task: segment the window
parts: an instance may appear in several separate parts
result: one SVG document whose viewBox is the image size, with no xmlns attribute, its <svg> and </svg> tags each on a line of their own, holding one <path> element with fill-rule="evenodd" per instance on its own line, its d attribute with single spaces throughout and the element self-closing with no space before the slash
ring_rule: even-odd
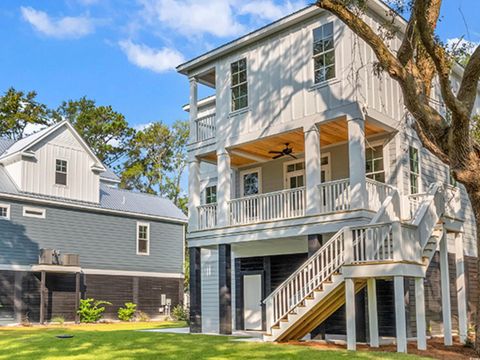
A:
<svg viewBox="0 0 480 360">
<path fill-rule="evenodd" d="M 150 227 L 148 223 L 137 223 L 137 254 L 140 255 L 149 255 L 149 249 Z"/>
<path fill-rule="evenodd" d="M 10 205 L 8 205 L 0 204 L 0 219 L 7 219 L 7 221 L 10 217 Z"/>
<path fill-rule="evenodd" d="M 236 111 L 248 107 L 248 94 L 247 71 L 247 63 L 245 57 L 231 64 L 231 110 Z"/>
<path fill-rule="evenodd" d="M 24 207 L 23 210 L 23 216 L 26 217 L 39 218 L 44 219 L 46 216 L 46 211 L 45 209 L 30 207 Z"/>
<path fill-rule="evenodd" d="M 212 204 L 217 202 L 217 189 L 216 185 L 214 185 L 212 186 L 206 187 L 205 192 L 205 203 L 208 204 Z"/>
<path fill-rule="evenodd" d="M 305 182 L 305 162 L 302 160 L 298 161 L 294 161 L 285 163 L 285 188 L 290 189 L 298 188 L 299 187 L 303 187 Z"/>
<path fill-rule="evenodd" d="M 261 193 L 261 168 L 254 168 L 256 169 L 251 169 L 240 172 L 241 182 L 242 196 L 247 196 L 259 194 Z"/>
<path fill-rule="evenodd" d="M 419 151 L 417 148 L 410 146 L 409 149 L 409 154 L 410 176 L 410 192 L 411 194 L 415 194 L 419 192 L 419 177 L 420 173 L 419 160 Z"/>
<path fill-rule="evenodd" d="M 313 49 L 314 71 L 314 78 L 315 84 L 320 83 L 335 77 L 335 53 L 333 31 L 333 21 L 313 30 Z"/>
<path fill-rule="evenodd" d="M 56 161 L 55 183 L 57 185 L 62 185 L 66 186 L 67 184 L 67 161 L 58 159 Z"/>
<path fill-rule="evenodd" d="M 380 182 L 385 182 L 385 171 L 384 167 L 383 146 L 381 145 L 373 147 L 367 147 L 365 151 L 366 163 L 366 175 L 367 177 Z"/>
</svg>

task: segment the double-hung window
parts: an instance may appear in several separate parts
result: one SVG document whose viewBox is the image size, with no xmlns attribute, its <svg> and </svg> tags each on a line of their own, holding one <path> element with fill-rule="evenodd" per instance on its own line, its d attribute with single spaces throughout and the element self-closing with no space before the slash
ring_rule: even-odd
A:
<svg viewBox="0 0 480 360">
<path fill-rule="evenodd" d="M 247 62 L 245 57 L 231 64 L 231 108 L 232 112 L 248 107 L 248 93 L 247 70 Z"/>
<path fill-rule="evenodd" d="M 333 22 L 330 22 L 319 27 L 313 30 L 313 49 L 314 71 L 314 79 L 315 85 L 335 77 L 335 51 L 333 29 Z"/>
<path fill-rule="evenodd" d="M 385 182 L 385 171 L 384 164 L 383 145 L 372 147 L 367 147 L 365 151 L 366 163 L 366 176 L 371 179 L 381 182 Z"/>
<path fill-rule="evenodd" d="M 137 254 L 140 255 L 149 255 L 149 251 L 150 247 L 149 245 L 150 241 L 150 224 L 148 223 L 137 223 Z"/>
<path fill-rule="evenodd" d="M 208 204 L 212 204 L 217 202 L 217 189 L 216 185 L 212 185 L 214 186 L 210 186 L 206 187 L 205 192 L 205 203 Z"/>
<path fill-rule="evenodd" d="M 409 155 L 410 177 L 410 192 L 411 194 L 415 194 L 419 192 L 419 181 L 420 173 L 419 154 L 419 150 L 416 148 L 410 145 L 409 150 Z"/>
<path fill-rule="evenodd" d="M 0 219 L 6 219 L 6 220 L 10 219 L 10 205 L 0 204 Z"/>
<path fill-rule="evenodd" d="M 56 159 L 55 185 L 61 185 L 66 186 L 67 184 L 67 161 L 58 159 Z"/>
</svg>

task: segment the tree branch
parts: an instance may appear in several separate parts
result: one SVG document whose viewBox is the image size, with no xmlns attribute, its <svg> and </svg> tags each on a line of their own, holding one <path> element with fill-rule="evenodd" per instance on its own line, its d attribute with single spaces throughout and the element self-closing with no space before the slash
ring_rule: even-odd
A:
<svg viewBox="0 0 480 360">
<path fill-rule="evenodd" d="M 468 111 L 469 115 L 471 115 L 477 94 L 478 89 L 478 85 L 480 78 L 480 46 L 477 46 L 476 50 L 475 50 L 465 68 L 460 88 L 457 95 L 458 100 L 462 102 Z"/>
</svg>

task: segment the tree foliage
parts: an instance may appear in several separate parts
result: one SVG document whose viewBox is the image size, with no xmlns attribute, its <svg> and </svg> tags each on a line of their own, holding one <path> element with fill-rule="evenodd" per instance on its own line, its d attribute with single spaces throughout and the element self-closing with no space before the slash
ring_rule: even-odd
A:
<svg viewBox="0 0 480 360">
<path fill-rule="evenodd" d="M 25 136 L 25 130 L 28 125 L 45 125 L 49 123 L 49 111 L 47 107 L 36 100 L 37 94 L 35 91 L 30 91 L 26 93 L 22 91 L 18 91 L 13 88 L 9 88 L 0 98 L 0 137 L 9 138 L 13 140 L 18 140 Z"/>
<path fill-rule="evenodd" d="M 415 121 L 414 126 L 418 136 L 424 146 L 451 168 L 453 177 L 464 185 L 470 198 L 477 225 L 477 251 L 480 253 L 480 181 L 480 142 L 472 129 L 476 129 L 474 109 L 475 101 L 477 96 L 480 74 L 480 45 L 464 60 L 464 69 L 460 72 L 455 57 L 438 38 L 436 32 L 442 0 L 395 0 L 389 2 L 397 6 L 403 14 L 409 13 L 408 21 L 405 25 L 394 10 L 389 13 L 390 19 L 380 30 L 372 28 L 364 19 L 365 0 L 317 0 L 316 5 L 334 14 L 371 48 L 378 61 L 377 68 L 386 73 L 399 84 L 402 91 L 405 106 Z M 446 110 L 444 115 L 437 110 L 430 100 L 433 85 L 437 78 Z M 402 41 L 398 49 L 391 49 L 388 39 L 399 34 Z M 452 85 L 452 72 L 456 69 L 456 76 L 461 77 L 458 91 L 454 91 Z M 480 331 L 476 331 L 476 349 L 480 351 Z M 480 316 L 477 315 L 477 329 L 480 329 Z M 480 297 L 476 308 L 480 310 Z"/>
<path fill-rule="evenodd" d="M 181 187 L 181 179 L 186 166 L 186 145 L 188 138 L 188 124 L 184 122 L 178 121 L 170 128 L 161 122 L 153 123 L 143 130 L 138 131 L 132 139 L 130 143 L 127 159 L 123 166 L 121 186 L 128 189 L 136 189 L 147 193 L 164 196 L 169 198 L 179 207 L 185 211 L 186 209 L 186 197 L 182 194 Z"/>
<path fill-rule="evenodd" d="M 108 166 L 111 166 L 126 154 L 128 145 L 131 139 L 134 134 L 134 130 L 130 127 L 124 116 L 120 113 L 113 110 L 112 106 L 97 106 L 95 101 L 82 97 L 81 99 L 65 101 L 54 111 L 53 116 L 56 121 L 68 120 L 82 136 L 93 150 L 100 160 Z"/>
</svg>

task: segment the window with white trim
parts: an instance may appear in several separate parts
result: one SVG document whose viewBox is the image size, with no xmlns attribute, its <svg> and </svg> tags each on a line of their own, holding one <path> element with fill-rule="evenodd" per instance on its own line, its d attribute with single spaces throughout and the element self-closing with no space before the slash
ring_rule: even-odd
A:
<svg viewBox="0 0 480 360">
<path fill-rule="evenodd" d="M 236 111 L 248 107 L 248 93 L 247 70 L 247 64 L 246 57 L 235 62 L 231 63 L 231 112 Z"/>
<path fill-rule="evenodd" d="M 217 186 L 215 185 L 210 186 L 206 187 L 205 192 L 205 203 L 208 204 L 212 204 L 217 202 Z"/>
<path fill-rule="evenodd" d="M 409 149 L 409 155 L 410 177 L 410 193 L 412 194 L 416 194 L 420 191 L 419 186 L 420 171 L 419 156 L 419 151 L 416 147 L 410 146 Z"/>
<path fill-rule="evenodd" d="M 0 204 L 0 219 L 10 219 L 10 205 L 2 204 Z"/>
<path fill-rule="evenodd" d="M 330 22 L 319 27 L 313 30 L 313 50 L 314 72 L 314 79 L 315 85 L 335 77 L 335 51 L 333 29 L 333 22 Z"/>
<path fill-rule="evenodd" d="M 381 182 L 385 182 L 384 154 L 383 153 L 383 145 L 377 145 L 379 146 L 368 147 L 365 149 L 366 167 L 366 177 Z"/>
<path fill-rule="evenodd" d="M 150 224 L 148 223 L 137 223 L 137 254 L 140 255 L 149 255 L 150 230 Z"/>
<path fill-rule="evenodd" d="M 25 217 L 38 218 L 42 219 L 46 218 L 46 209 L 33 207 L 23 207 L 23 216 Z"/>
<path fill-rule="evenodd" d="M 67 184 L 67 161 L 59 159 L 56 159 L 55 183 L 57 185 L 61 185 L 66 186 Z"/>
</svg>

